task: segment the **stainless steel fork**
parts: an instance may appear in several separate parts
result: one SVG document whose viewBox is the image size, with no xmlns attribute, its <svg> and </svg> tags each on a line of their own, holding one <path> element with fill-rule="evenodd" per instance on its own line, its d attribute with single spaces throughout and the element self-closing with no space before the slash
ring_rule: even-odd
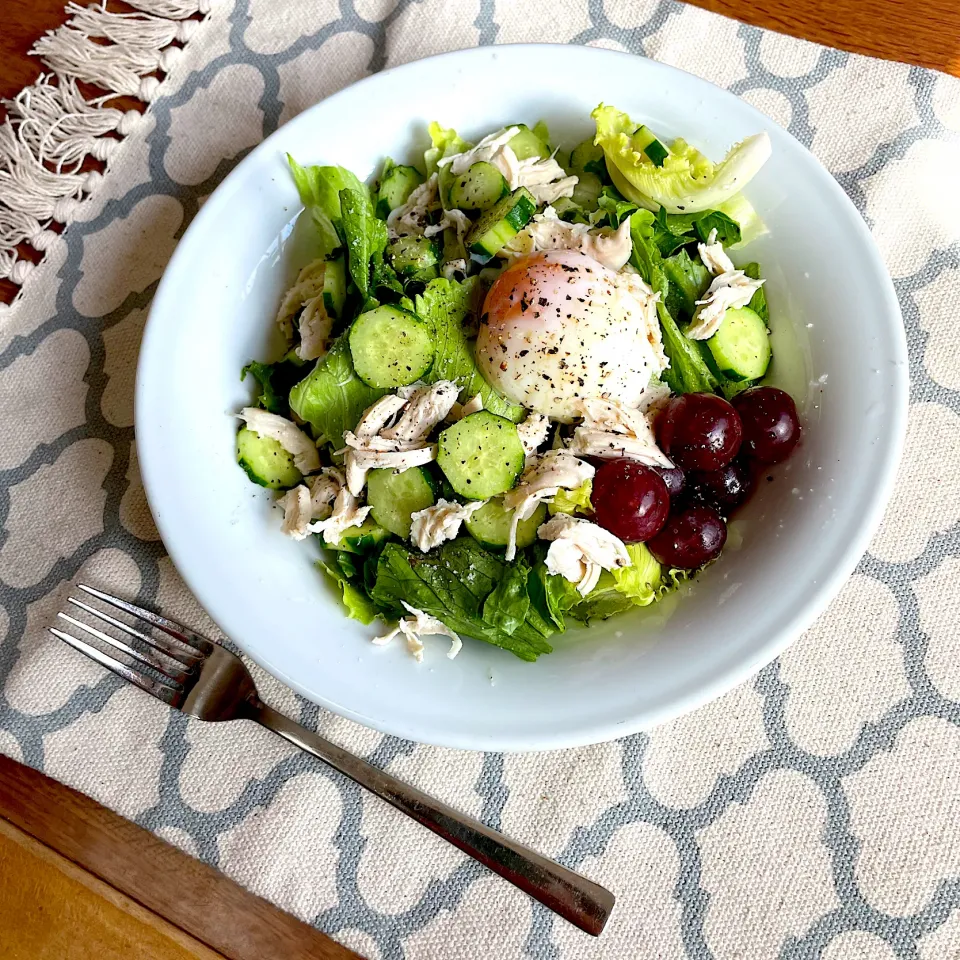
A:
<svg viewBox="0 0 960 960">
<path fill-rule="evenodd" d="M 614 895 L 597 884 L 539 854 L 399 780 L 285 717 L 261 701 L 249 672 L 241 660 L 226 649 L 178 623 L 133 604 L 80 583 L 79 589 L 155 628 L 161 635 L 140 630 L 72 596 L 69 602 L 132 640 L 128 643 L 61 611 L 60 619 L 130 659 L 126 662 L 79 637 L 50 626 L 52 635 L 172 707 L 203 721 L 253 720 L 310 753 L 413 818 L 587 933 L 599 936 L 614 905 Z"/>
</svg>

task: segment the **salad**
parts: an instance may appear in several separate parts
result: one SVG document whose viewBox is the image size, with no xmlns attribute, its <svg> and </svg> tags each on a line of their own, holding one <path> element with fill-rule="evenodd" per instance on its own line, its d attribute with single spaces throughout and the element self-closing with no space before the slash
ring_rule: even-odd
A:
<svg viewBox="0 0 960 960">
<path fill-rule="evenodd" d="M 376 643 L 402 638 L 419 661 L 425 636 L 447 636 L 453 658 L 467 636 L 494 644 L 529 662 L 550 651 L 553 634 L 654 603 L 720 555 L 726 540 L 726 518 L 750 496 L 758 472 L 790 455 L 801 435 L 797 411 L 788 393 L 760 384 L 771 364 L 768 308 L 758 263 L 734 264 L 730 254 L 764 229 L 741 191 L 770 155 L 766 133 L 746 139 L 716 164 L 680 138 L 669 142 L 614 108 L 601 104 L 592 114 L 597 131 L 568 153 L 556 148 L 544 123 L 509 125 L 472 144 L 434 122 L 421 167 L 386 161 L 371 188 L 342 166 L 301 166 L 288 157 L 316 254 L 284 296 L 276 318 L 289 347 L 274 363 L 250 362 L 241 373 L 258 381 L 257 401 L 241 411 L 236 458 L 253 482 L 281 492 L 282 532 L 295 539 L 318 538 L 325 550 L 319 566 L 337 586 L 347 615 L 368 624 L 379 617 L 389 626 Z"/>
</svg>

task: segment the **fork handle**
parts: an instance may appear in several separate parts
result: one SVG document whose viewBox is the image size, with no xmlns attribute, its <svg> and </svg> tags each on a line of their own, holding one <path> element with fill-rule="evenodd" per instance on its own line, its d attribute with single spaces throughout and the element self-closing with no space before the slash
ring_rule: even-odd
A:
<svg viewBox="0 0 960 960">
<path fill-rule="evenodd" d="M 613 907 L 615 896 L 603 887 L 520 844 L 507 838 L 499 832 L 431 797 L 303 727 L 264 704 L 257 704 L 252 719 L 320 759 L 431 830 L 584 931 L 595 936 L 600 934 Z"/>
</svg>

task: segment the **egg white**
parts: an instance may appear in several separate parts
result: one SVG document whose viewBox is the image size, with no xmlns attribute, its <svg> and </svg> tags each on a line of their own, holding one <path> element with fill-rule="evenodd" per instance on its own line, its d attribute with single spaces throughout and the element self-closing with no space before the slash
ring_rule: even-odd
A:
<svg viewBox="0 0 960 960">
<path fill-rule="evenodd" d="M 477 362 L 488 381 L 507 398 L 554 419 L 569 422 L 581 414 L 581 400 L 599 398 L 636 408 L 652 377 L 666 368 L 653 294 L 637 275 L 616 273 L 578 251 L 552 251 L 528 256 L 516 261 L 499 276 L 486 297 L 476 347 Z"/>
</svg>

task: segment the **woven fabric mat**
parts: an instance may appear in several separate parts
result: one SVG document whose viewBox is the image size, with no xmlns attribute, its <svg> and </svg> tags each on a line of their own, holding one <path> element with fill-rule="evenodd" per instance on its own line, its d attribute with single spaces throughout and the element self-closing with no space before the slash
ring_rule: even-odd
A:
<svg viewBox="0 0 960 960">
<path fill-rule="evenodd" d="M 0 312 L 0 517 L 0 616 L 0 749 L 91 795 L 371 958 L 830 958 L 943 958 L 960 956 L 960 660 L 955 639 L 960 600 L 960 366 L 955 312 L 960 296 L 960 81 L 920 69 L 858 57 L 751 28 L 668 0 L 634 2 L 442 0 L 220 0 L 173 65 L 142 123 L 112 156 L 108 173 L 12 307 Z M 908 439 L 899 484 L 882 529 L 830 611 L 785 656 L 721 700 L 651 733 L 585 749 L 521 756 L 454 752 L 398 741 L 321 712 L 257 670 L 258 683 L 271 703 L 390 770 L 610 886 L 619 900 L 604 936 L 592 941 L 428 833 L 270 735 L 245 723 L 209 727 L 168 711 L 44 634 L 74 581 L 84 579 L 141 599 L 216 634 L 166 558 L 144 499 L 133 443 L 133 371 L 148 305 L 175 243 L 207 195 L 252 146 L 299 111 L 370 72 L 438 52 L 473 45 L 535 40 L 626 49 L 694 72 L 742 96 L 781 123 L 828 166 L 869 223 L 895 281 L 908 334 L 912 383 Z"/>
</svg>

